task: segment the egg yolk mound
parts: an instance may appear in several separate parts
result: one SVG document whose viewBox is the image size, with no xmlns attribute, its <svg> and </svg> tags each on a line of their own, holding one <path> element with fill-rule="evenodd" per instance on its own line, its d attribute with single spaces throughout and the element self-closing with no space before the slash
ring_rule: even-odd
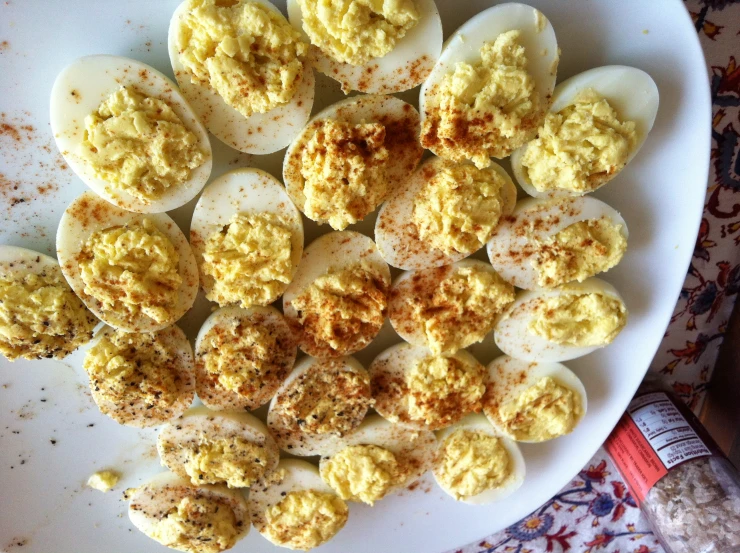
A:
<svg viewBox="0 0 740 553">
<path fill-rule="evenodd" d="M 275 542 L 290 549 L 309 550 L 315 548 L 333 538 L 344 526 L 348 518 L 348 507 L 342 499 L 333 494 L 309 490 L 292 491 L 277 504 L 268 508 L 265 514 L 266 524 L 264 532 Z"/>
<path fill-rule="evenodd" d="M 361 263 L 345 269 L 338 270 L 331 268 L 323 275 L 318 278 L 294 299 L 291 303 L 298 313 L 297 321 L 304 341 L 314 345 L 314 349 L 326 349 L 328 355 L 336 357 L 360 349 L 372 340 L 383 325 L 387 308 L 387 285 L 382 277 L 378 275 L 367 264 Z"/>
<path fill-rule="evenodd" d="M 447 164 L 429 180 L 414 200 L 412 219 L 421 239 L 428 242 L 437 249 L 449 254 L 457 252 L 469 254 L 481 248 L 492 236 L 504 209 L 503 189 L 506 183 L 503 177 L 494 169 L 479 169 L 469 164 Z"/>
<path fill-rule="evenodd" d="M 70 288 L 58 267 L 49 267 L 41 274 L 29 273 L 22 276 L 0 276 L 0 353 L 12 361 L 18 358 L 33 359 L 51 358 L 62 359 L 82 345 L 91 340 L 97 320 Z"/>
<path fill-rule="evenodd" d="M 361 66 L 374 58 L 380 58 L 392 51 L 398 42 L 418 23 L 420 16 L 412 0 L 298 0 L 302 13 L 304 30 L 308 35 L 312 43 L 322 50 L 327 56 L 337 61 Z"/>
<path fill-rule="evenodd" d="M 620 262 L 626 251 L 627 241 L 622 233 L 622 226 L 606 218 L 583 221 L 568 226 L 541 244 L 533 264 L 538 273 L 538 284 L 543 287 L 553 287 L 573 281 L 581 282 L 590 277 L 609 270 Z"/>
<path fill-rule="evenodd" d="M 308 46 L 301 38 L 299 31 L 293 28 L 281 14 L 258 3 L 245 0 L 226 2 L 218 0 L 190 0 L 177 32 L 179 58 L 193 83 L 209 87 L 221 96 L 226 103 L 247 117 L 257 113 L 265 113 L 290 101 L 295 94 L 303 75 Z"/>
<path fill-rule="evenodd" d="M 621 121 L 616 112 L 605 98 L 592 89 L 587 89 L 578 95 L 574 103 L 556 113 L 548 113 L 537 138 L 528 145 L 522 157 L 522 165 L 532 185 L 540 192 L 553 191 L 565 191 L 578 194 L 591 192 L 615 176 L 625 165 L 637 142 L 636 124 L 631 121 Z"/>
<path fill-rule="evenodd" d="M 225 328 L 221 326 L 207 333 L 201 343 L 200 349 L 203 353 L 199 357 L 205 368 L 206 372 L 216 379 L 220 387 L 244 396 L 249 396 L 262 387 L 264 381 L 268 379 L 280 379 L 285 376 L 282 361 L 285 355 L 284 345 L 279 336 L 268 327 L 251 324 L 238 323 Z"/>
<path fill-rule="evenodd" d="M 452 354 L 474 343 L 480 342 L 495 327 L 496 315 L 503 311 L 515 298 L 514 286 L 504 281 L 497 273 L 474 267 L 459 267 L 449 276 L 441 281 L 430 295 L 414 295 L 407 300 L 411 311 L 411 316 L 417 327 L 423 329 L 429 349 L 436 355 L 443 353 Z"/>
<path fill-rule="evenodd" d="M 131 85 L 119 89 L 102 102 L 96 111 L 86 117 L 81 156 L 93 169 L 96 177 L 147 203 L 162 197 L 165 192 L 187 181 L 191 176 L 192 171 L 204 163 L 207 157 L 200 145 L 199 138 L 187 128 L 175 112 L 165 101 L 145 95 Z"/>
<path fill-rule="evenodd" d="M 541 106 L 533 77 L 527 70 L 528 61 L 523 46 L 519 43 L 520 31 L 512 30 L 498 36 L 495 40 L 484 43 L 480 51 L 481 61 L 473 65 L 463 62 L 457 63 L 453 71 L 444 77 L 433 94 L 439 98 L 438 105 L 433 107 L 423 123 L 421 141 L 423 146 L 431 150 L 441 157 L 455 161 L 472 160 L 478 168 L 490 166 L 490 157 L 503 158 L 510 155 L 512 151 L 533 139 L 544 117 L 545 106 Z"/>
<path fill-rule="evenodd" d="M 117 472 L 109 470 L 103 470 L 95 473 L 90 476 L 87 482 L 88 486 L 96 490 L 104 492 L 110 491 L 118 482 L 120 477 Z"/>
<path fill-rule="evenodd" d="M 206 497 L 192 497 L 188 496 L 181 499 L 152 529 L 151 537 L 166 546 L 177 550 L 195 553 L 219 553 L 233 547 L 239 539 L 241 532 L 235 513 L 228 505 L 221 501 Z"/>
<path fill-rule="evenodd" d="M 534 385 L 529 387 L 515 399 L 499 406 L 498 415 L 501 423 L 508 433 L 516 440 L 523 440 L 533 442 L 539 442 L 555 438 L 572 432 L 583 415 L 583 407 L 580 396 L 572 390 L 560 384 L 551 377 L 543 377 Z"/>
<path fill-rule="evenodd" d="M 287 224 L 280 216 L 271 213 L 235 214 L 224 228 L 214 233 L 206 240 L 201 267 L 202 274 L 213 279 L 213 283 L 206 297 L 222 306 L 237 303 L 244 307 L 269 304 L 279 297 L 292 279 L 294 267 L 292 260 L 292 233 Z"/>
<path fill-rule="evenodd" d="M 327 222 L 336 230 L 342 230 L 364 218 L 386 199 L 390 188 L 385 173 L 390 154 L 385 145 L 386 127 L 376 122 L 355 124 L 329 119 L 317 121 L 315 131 L 303 147 L 300 159 L 300 172 L 304 181 L 302 192 L 305 198 L 303 210 L 307 217 L 318 222 Z"/>
<path fill-rule="evenodd" d="M 90 379 L 90 385 L 96 399 L 111 403 L 115 406 L 122 406 L 130 404 L 143 404 L 149 407 L 153 416 L 158 411 L 167 409 L 179 399 L 181 392 L 182 384 L 177 365 L 177 355 L 164 339 L 160 339 L 161 332 L 145 333 L 129 333 L 121 331 L 113 331 L 101 338 L 85 355 L 83 366 Z M 102 410 L 108 408 L 101 405 L 101 401 L 96 401 Z"/>
<path fill-rule="evenodd" d="M 266 448 L 260 445 L 240 437 L 210 439 L 204 436 L 196 443 L 182 444 L 166 444 L 165 448 L 187 448 L 187 458 L 183 466 L 184 471 L 194 485 L 225 483 L 230 487 L 241 488 L 250 486 L 265 474 L 268 457 Z"/>
<path fill-rule="evenodd" d="M 410 419 L 438 427 L 446 426 L 458 420 L 467 413 L 478 411 L 481 407 L 481 399 L 485 391 L 486 370 L 482 365 L 464 362 L 454 357 L 446 357 L 430 356 L 417 361 L 408 372 L 406 378 L 406 385 L 408 389 L 408 414 Z"/>
<path fill-rule="evenodd" d="M 161 324 L 173 318 L 173 307 L 177 304 L 182 278 L 179 273 L 179 256 L 175 247 L 167 236 L 157 229 L 150 219 L 145 218 L 140 221 L 95 232 L 89 237 L 81 251 L 79 261 L 81 277 L 85 285 L 84 292 L 100 302 L 102 309 L 113 313 L 127 321 L 131 321 L 143 315 Z"/>
<path fill-rule="evenodd" d="M 336 370 L 331 365 L 325 366 L 317 365 L 302 375 L 286 393 L 279 398 L 280 407 L 285 417 L 295 422 L 302 431 L 308 434 L 326 434 L 331 433 L 341 436 L 353 429 L 363 418 L 371 402 L 369 377 L 367 374 L 348 370 Z"/>
<path fill-rule="evenodd" d="M 454 432 L 445 439 L 440 448 L 435 474 L 440 481 L 458 500 L 477 495 L 485 491 L 502 486 L 512 476 L 513 468 L 510 456 L 501 439 L 483 432 L 460 429 Z"/>
<path fill-rule="evenodd" d="M 529 331 L 551 342 L 577 347 L 596 346 L 603 346 L 611 343 L 627 323 L 627 311 L 625 306 L 619 299 L 603 294 L 593 292 L 582 294 L 561 294 L 541 300 L 536 306 L 529 327 Z"/>
<path fill-rule="evenodd" d="M 372 505 L 386 495 L 398 480 L 399 467 L 395 455 L 390 451 L 374 445 L 356 445 L 347 447 L 323 463 L 321 467 L 321 475 L 323 480 L 335 490 L 342 499 L 347 500 L 359 501 Z"/>
</svg>

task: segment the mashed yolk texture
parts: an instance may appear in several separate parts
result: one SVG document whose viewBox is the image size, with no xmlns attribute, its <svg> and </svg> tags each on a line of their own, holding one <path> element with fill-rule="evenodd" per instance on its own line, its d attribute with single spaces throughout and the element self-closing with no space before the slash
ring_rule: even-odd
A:
<svg viewBox="0 0 740 553">
<path fill-rule="evenodd" d="M 266 523 L 265 532 L 271 539 L 285 547 L 293 549 L 308 550 L 319 546 L 335 536 L 344 526 L 348 517 L 348 508 L 345 502 L 336 495 L 312 490 L 291 491 L 277 504 L 268 508 L 265 514 Z"/>
<path fill-rule="evenodd" d="M 177 41 L 179 58 L 193 83 L 209 87 L 222 97 L 225 102 L 246 117 L 259 113 L 265 113 L 290 101 L 296 92 L 305 70 L 305 61 L 309 45 L 302 41 L 299 31 L 293 28 L 281 14 L 258 3 L 245 0 L 225 2 L 218 0 L 190 0 L 177 30 Z"/>
<path fill-rule="evenodd" d="M 373 445 L 356 445 L 347 447 L 323 463 L 321 467 L 321 475 L 325 482 L 333 488 L 343 500 L 359 501 L 372 505 L 386 495 L 397 481 L 399 470 L 398 462 L 394 454 L 386 449 Z"/>
<path fill-rule="evenodd" d="M 214 233 L 206 240 L 201 267 L 202 274 L 214 280 L 205 297 L 222 305 L 239 304 L 243 307 L 269 304 L 279 297 L 292 279 L 294 268 L 292 260 L 292 233 L 288 225 L 280 216 L 271 213 L 236 214 L 224 228 Z"/>
<path fill-rule="evenodd" d="M 205 162 L 207 157 L 200 145 L 197 135 L 188 129 L 170 106 L 162 100 L 145 95 L 131 85 L 119 89 L 101 103 L 97 110 L 85 118 L 85 130 L 81 153 L 82 157 L 93 169 L 96 177 L 129 194 L 147 203 L 161 198 L 163 194 L 188 180 L 194 170 Z"/>
<path fill-rule="evenodd" d="M 420 16 L 412 0 L 298 0 L 303 18 L 303 28 L 310 38 L 311 42 L 334 60 L 355 65 L 362 65 L 374 58 L 379 58 L 388 54 L 405 35 L 412 28 L 418 23 Z"/>
<path fill-rule="evenodd" d="M 637 143 L 636 124 L 631 121 L 623 121 L 606 99 L 592 89 L 587 89 L 578 95 L 574 104 L 570 105 L 556 113 L 548 113 L 537 138 L 528 145 L 522 157 L 522 165 L 532 185 L 540 192 L 555 191 L 565 191 L 579 195 L 591 192 L 615 176 L 626 164 Z"/>
<path fill-rule="evenodd" d="M 210 439 L 203 435 L 197 443 L 186 444 L 187 458 L 183 466 L 184 470 L 194 485 L 225 483 L 230 487 L 244 488 L 250 486 L 265 474 L 268 457 L 266 448 L 258 444 L 240 437 Z M 183 445 L 168 444 L 172 449 Z"/>
<path fill-rule="evenodd" d="M 456 161 L 471 160 L 480 168 L 490 166 L 490 157 L 503 158 L 534 138 L 543 119 L 546 106 L 542 106 L 537 92 L 534 78 L 527 70 L 528 61 L 520 41 L 520 31 L 514 30 L 501 34 L 493 41 L 486 42 L 480 50 L 481 62 L 473 64 L 458 62 L 453 71 L 446 75 L 433 93 L 438 99 L 438 104 L 430 109 L 422 129 L 422 145 L 442 157 Z"/>
<path fill-rule="evenodd" d="M 179 273 L 179 256 L 175 247 L 166 235 L 159 231 L 151 220 L 146 219 L 123 226 L 113 227 L 92 233 L 86 242 L 80 254 L 79 266 L 82 279 L 85 285 L 84 292 L 100 302 L 102 309 L 113 313 L 126 320 L 131 321 L 143 315 L 159 323 L 170 320 L 178 300 L 182 278 Z"/>
</svg>

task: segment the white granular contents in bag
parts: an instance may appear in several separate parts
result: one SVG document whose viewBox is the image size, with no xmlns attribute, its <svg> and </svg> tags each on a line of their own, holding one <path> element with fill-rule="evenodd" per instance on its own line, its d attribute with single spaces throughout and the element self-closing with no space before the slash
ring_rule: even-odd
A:
<svg viewBox="0 0 740 553">
<path fill-rule="evenodd" d="M 711 457 L 687 462 L 677 467 L 659 481 L 648 493 L 644 506 L 650 512 L 666 543 L 673 553 L 732 553 L 740 551 L 740 486 L 732 477 L 724 460 Z"/>
</svg>

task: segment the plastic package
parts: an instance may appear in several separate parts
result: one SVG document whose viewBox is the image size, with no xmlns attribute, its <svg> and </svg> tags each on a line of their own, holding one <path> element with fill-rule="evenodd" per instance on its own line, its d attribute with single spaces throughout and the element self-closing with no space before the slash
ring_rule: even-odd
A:
<svg viewBox="0 0 740 553">
<path fill-rule="evenodd" d="M 652 377 L 644 382 L 615 429 L 607 440 L 605 447 L 652 527 L 668 553 L 740 553 L 740 477 L 737 470 L 724 455 L 698 420 L 668 386 L 658 379 Z"/>
</svg>

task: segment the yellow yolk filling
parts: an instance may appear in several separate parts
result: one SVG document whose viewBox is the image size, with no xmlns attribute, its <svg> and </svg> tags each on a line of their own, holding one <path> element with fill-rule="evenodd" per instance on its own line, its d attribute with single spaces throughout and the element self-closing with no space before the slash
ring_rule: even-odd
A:
<svg viewBox="0 0 740 553">
<path fill-rule="evenodd" d="M 328 56 L 337 61 L 361 66 L 374 58 L 380 58 L 391 52 L 406 33 L 418 23 L 420 16 L 412 0 L 298 0 L 303 18 L 303 28 L 310 38 L 312 43 L 318 47 Z"/>
<path fill-rule="evenodd" d="M 300 172 L 303 179 L 304 212 L 308 218 L 321 222 L 327 222 L 336 230 L 341 230 L 361 220 L 386 199 L 389 189 L 385 173 L 390 154 L 385 146 L 386 130 L 380 122 L 354 124 L 327 119 L 318 123 L 314 133 L 303 147 L 300 160 Z"/>
<path fill-rule="evenodd" d="M 583 407 L 580 396 L 576 392 L 560 384 L 551 377 L 543 377 L 534 385 L 529 387 L 515 399 L 498 406 L 498 415 L 501 423 L 507 432 L 516 440 L 522 440 L 536 442 L 544 441 L 564 435 L 573 431 L 583 415 Z"/>
<path fill-rule="evenodd" d="M 432 150 L 439 156 L 456 161 L 471 160 L 480 168 L 489 166 L 491 157 L 502 158 L 510 155 L 513 150 L 527 143 L 535 137 L 547 106 L 541 106 L 534 79 L 527 69 L 528 61 L 523 47 L 520 42 L 520 31 L 512 30 L 498 36 L 495 40 L 484 43 L 480 51 L 481 61 L 474 64 L 459 62 L 452 71 L 443 78 L 435 95 L 439 98 L 438 105 L 433 107 L 424 123 L 422 131 L 422 145 Z"/>
<path fill-rule="evenodd" d="M 178 300 L 182 278 L 179 273 L 179 256 L 175 247 L 167 236 L 157 229 L 152 221 L 145 218 L 139 222 L 98 231 L 90 235 L 80 254 L 79 269 L 85 287 L 84 292 L 100 302 L 102 309 L 130 321 L 143 315 L 160 324 L 171 319 Z"/>
<path fill-rule="evenodd" d="M 442 485 L 451 491 L 457 500 L 478 495 L 482 492 L 500 487 L 510 478 L 513 472 L 513 463 L 501 439 L 480 431 L 458 429 L 445 439 L 440 447 L 436 475 Z"/>
<path fill-rule="evenodd" d="M 86 117 L 81 156 L 93 169 L 96 177 L 129 194 L 147 203 L 160 198 L 169 190 L 187 181 L 194 170 L 206 161 L 206 153 L 201 149 L 198 136 L 187 128 L 175 112 L 165 101 L 145 95 L 131 85 L 119 89 L 102 102 L 96 111 Z"/>
<path fill-rule="evenodd" d="M 345 502 L 336 495 L 312 490 L 291 491 L 277 504 L 268 508 L 265 514 L 266 524 L 264 532 L 274 541 L 282 546 L 293 549 L 308 550 L 319 546 L 335 536 L 344 526 L 348 517 L 348 508 Z"/>
<path fill-rule="evenodd" d="M 270 213 L 236 214 L 223 229 L 214 233 L 206 240 L 201 269 L 203 274 L 213 279 L 213 284 L 205 297 L 222 305 L 239 304 L 243 307 L 269 304 L 279 297 L 292 279 L 294 267 L 292 260 L 292 234 L 286 222 L 280 216 Z"/>
<path fill-rule="evenodd" d="M 97 321 L 70 288 L 58 267 L 50 267 L 40 274 L 29 273 L 22 276 L 0 276 L 0 353 L 12 361 L 20 357 L 27 359 L 56 358 L 61 359 L 90 340 Z"/>
<path fill-rule="evenodd" d="M 265 474 L 268 457 L 267 448 L 240 437 L 210 439 L 203 435 L 200 440 L 196 443 L 182 445 L 168 444 L 168 448 L 187 448 L 187 457 L 183 465 L 184 472 L 189 476 L 192 483 L 196 485 L 226 483 L 229 487 L 242 488 L 250 486 Z"/>
<path fill-rule="evenodd" d="M 323 463 L 321 467 L 321 475 L 323 480 L 335 490 L 342 499 L 347 500 L 359 501 L 372 505 L 386 495 L 398 480 L 399 468 L 397 459 L 392 452 L 374 445 L 356 445 L 347 447 Z"/>
<path fill-rule="evenodd" d="M 258 3 L 245 0 L 226 2 L 218 0 L 190 0 L 177 31 L 177 43 L 180 60 L 193 83 L 209 87 L 222 97 L 225 102 L 246 117 L 259 113 L 265 113 L 290 101 L 296 93 L 304 72 L 308 46 L 301 38 L 299 31 L 293 28 L 281 14 Z"/>
<path fill-rule="evenodd" d="M 429 243 L 435 248 L 449 254 L 458 252 L 469 254 L 481 248 L 492 236 L 504 209 L 503 188 L 505 184 L 504 178 L 494 169 L 479 169 L 469 164 L 445 164 L 445 166 L 428 181 L 414 200 L 412 219 L 421 239 Z"/>
<path fill-rule="evenodd" d="M 623 303 L 618 299 L 605 294 L 596 293 L 574 294 L 563 293 L 540 301 L 535 307 L 532 319 L 529 325 L 529 331 L 551 342 L 577 347 L 596 346 L 603 346 L 611 343 L 627 323 L 627 310 Z"/>
<path fill-rule="evenodd" d="M 631 121 L 623 121 L 606 99 L 591 88 L 578 94 L 574 103 L 556 113 L 548 113 L 537 138 L 528 145 L 522 157 L 522 165 L 532 185 L 540 192 L 562 190 L 579 194 L 591 192 L 615 176 L 626 164 L 637 143 L 636 124 Z"/>
</svg>

